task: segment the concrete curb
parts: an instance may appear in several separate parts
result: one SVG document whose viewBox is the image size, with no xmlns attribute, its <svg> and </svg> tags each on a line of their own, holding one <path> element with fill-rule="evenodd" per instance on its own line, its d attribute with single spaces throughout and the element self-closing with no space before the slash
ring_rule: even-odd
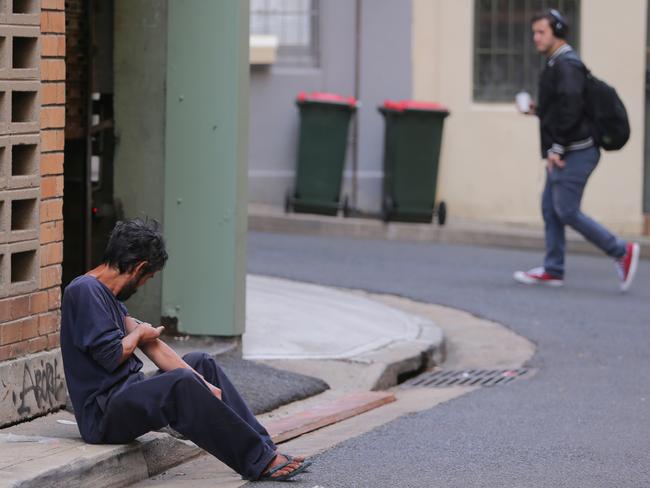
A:
<svg viewBox="0 0 650 488">
<path fill-rule="evenodd" d="M 516 226 L 499 224 L 486 224 L 470 222 L 450 222 L 444 226 L 433 224 L 418 224 L 393 222 L 386 224 L 377 219 L 331 217 L 307 214 L 286 214 L 277 208 L 249 206 L 248 227 L 251 231 L 359 238 L 485 246 L 542 251 L 545 247 L 543 231 Z M 599 250 L 573 231 L 567 231 L 567 243 L 569 251 L 582 254 L 602 254 Z M 646 236 L 626 236 L 640 243 L 642 248 L 642 258 L 650 260 L 650 239 Z"/>
<path fill-rule="evenodd" d="M 46 465 L 36 469 L 31 465 L 28 473 L 7 479 L 0 485 L 18 488 L 39 488 L 45 486 L 55 488 L 80 488 L 90 486 L 115 487 L 128 485 L 148 478 L 189 460 L 201 454 L 202 450 L 191 443 L 176 439 L 166 434 L 156 433 L 149 433 L 129 445 L 101 446 L 89 446 L 80 441 L 70 443 L 70 447 L 60 454 L 62 459 L 74 451 L 73 462 Z"/>
<path fill-rule="evenodd" d="M 445 336 L 441 329 L 436 326 L 428 328 L 423 328 L 420 338 L 414 341 L 404 341 L 376 352 L 361 356 L 359 360 L 368 360 L 378 366 L 379 373 L 371 390 L 385 390 L 401 383 L 405 379 L 416 375 L 436 365 L 440 365 L 444 362 L 446 355 L 446 347 Z"/>
<path fill-rule="evenodd" d="M 413 376 L 433 366 L 442 364 L 446 358 L 446 338 L 442 329 L 433 320 L 427 319 L 419 322 L 419 335 L 414 339 L 396 341 L 379 349 L 370 351 L 348 358 L 311 359 L 297 360 L 288 358 L 263 360 L 262 363 L 279 368 L 321 378 L 328 383 L 333 391 L 369 390 L 375 391 L 388 389 Z M 359 290 L 339 289 L 391 306 L 377 296 Z M 420 315 L 402 308 L 401 310 L 412 315 Z"/>
</svg>

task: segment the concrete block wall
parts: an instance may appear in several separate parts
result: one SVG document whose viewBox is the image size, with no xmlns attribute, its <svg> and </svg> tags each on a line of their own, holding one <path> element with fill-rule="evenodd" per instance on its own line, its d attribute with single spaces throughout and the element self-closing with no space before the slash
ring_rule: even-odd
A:
<svg viewBox="0 0 650 488">
<path fill-rule="evenodd" d="M 3 362 L 59 347 L 61 289 L 61 267 L 63 252 L 63 161 L 65 114 L 65 0 L 4 0 L 0 5 L 0 367 Z"/>
</svg>

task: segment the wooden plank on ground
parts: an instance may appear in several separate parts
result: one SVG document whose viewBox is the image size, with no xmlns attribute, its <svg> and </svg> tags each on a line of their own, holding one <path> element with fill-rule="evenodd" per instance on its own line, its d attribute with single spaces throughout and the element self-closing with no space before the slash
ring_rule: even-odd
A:
<svg viewBox="0 0 650 488">
<path fill-rule="evenodd" d="M 271 421 L 265 425 L 275 443 L 281 443 L 307 433 L 341 421 L 387 404 L 396 401 L 394 394 L 383 392 L 372 392 L 368 391 L 349 394 L 284 418 Z"/>
</svg>

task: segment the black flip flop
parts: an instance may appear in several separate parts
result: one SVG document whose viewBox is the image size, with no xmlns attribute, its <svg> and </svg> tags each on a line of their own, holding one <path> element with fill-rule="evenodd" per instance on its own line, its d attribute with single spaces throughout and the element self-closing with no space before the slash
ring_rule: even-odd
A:
<svg viewBox="0 0 650 488">
<path fill-rule="evenodd" d="M 305 468 L 305 469 L 312 465 L 314 463 L 306 457 L 305 457 L 303 461 L 301 463 Z M 295 461 L 294 457 L 288 454 L 282 453 L 279 454 L 284 457 L 291 461 Z"/>
<path fill-rule="evenodd" d="M 286 467 L 293 462 L 293 458 L 286 456 L 287 461 L 276 466 L 267 471 L 260 476 L 259 481 L 286 481 L 292 478 L 298 474 L 304 471 L 306 467 L 304 463 L 300 464 L 296 469 L 284 475 L 276 476 L 271 476 L 275 473 L 281 470 Z"/>
</svg>

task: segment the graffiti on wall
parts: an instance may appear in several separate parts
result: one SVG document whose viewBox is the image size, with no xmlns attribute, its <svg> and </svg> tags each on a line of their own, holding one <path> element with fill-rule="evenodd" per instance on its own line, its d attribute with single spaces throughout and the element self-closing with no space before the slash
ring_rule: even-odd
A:
<svg viewBox="0 0 650 488">
<path fill-rule="evenodd" d="M 65 400 L 65 385 L 58 359 L 54 358 L 50 360 L 41 360 L 37 363 L 25 362 L 23 366 L 22 382 L 19 380 L 15 386 L 16 388 L 12 393 L 12 399 L 17 413 L 21 416 L 31 414 L 34 404 L 37 412 L 57 407 Z"/>
</svg>

